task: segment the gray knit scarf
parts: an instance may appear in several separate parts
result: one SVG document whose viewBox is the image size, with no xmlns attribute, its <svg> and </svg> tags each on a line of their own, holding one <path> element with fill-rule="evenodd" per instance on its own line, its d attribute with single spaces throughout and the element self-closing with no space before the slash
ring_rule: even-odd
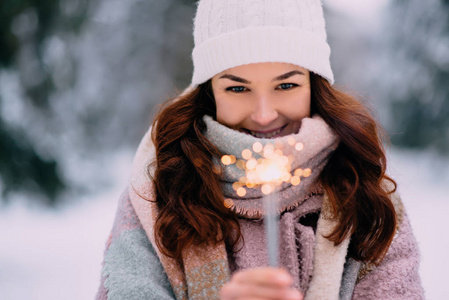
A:
<svg viewBox="0 0 449 300">
<path fill-rule="evenodd" d="M 242 154 L 243 149 L 251 149 L 254 143 L 259 142 L 264 146 L 272 143 L 276 149 L 281 149 L 285 156 L 292 158 L 291 167 L 292 173 L 299 168 L 312 170 L 310 176 L 301 178 L 301 183 L 295 186 L 290 183 L 283 183 L 280 188 L 277 207 L 281 215 L 280 222 L 280 265 L 288 270 L 294 278 L 294 286 L 306 293 L 312 273 L 313 249 L 315 236 L 314 228 L 300 224 L 300 219 L 311 213 L 316 213 L 320 211 L 322 202 L 323 191 L 316 182 L 318 177 L 331 155 L 338 145 L 338 138 L 320 116 L 303 119 L 299 133 L 273 139 L 261 139 L 229 128 L 216 122 L 209 116 L 204 117 L 207 128 L 205 135 L 211 143 L 215 145 L 223 155 L 233 155 L 238 159 L 243 159 Z M 245 175 L 245 171 L 232 164 L 223 167 L 222 183 L 224 196 L 227 200 L 227 205 L 241 217 L 240 223 L 244 241 L 239 247 L 240 252 L 229 254 L 231 272 L 243 269 L 259 267 L 268 265 L 265 236 L 263 224 L 263 194 L 259 188 L 246 188 L 246 196 L 239 197 L 231 185 Z M 296 148 L 297 143 L 301 143 L 300 152 Z M 256 159 L 258 154 L 254 153 Z"/>
</svg>

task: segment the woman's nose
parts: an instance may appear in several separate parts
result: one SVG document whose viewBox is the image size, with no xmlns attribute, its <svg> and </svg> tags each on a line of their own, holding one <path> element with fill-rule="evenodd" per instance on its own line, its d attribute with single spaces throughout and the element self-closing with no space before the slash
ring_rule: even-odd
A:
<svg viewBox="0 0 449 300">
<path fill-rule="evenodd" d="M 269 96 L 265 95 L 261 95 L 257 97 L 256 103 L 251 117 L 253 121 L 262 126 L 267 126 L 272 122 L 278 117 L 278 113 L 273 101 Z"/>
</svg>

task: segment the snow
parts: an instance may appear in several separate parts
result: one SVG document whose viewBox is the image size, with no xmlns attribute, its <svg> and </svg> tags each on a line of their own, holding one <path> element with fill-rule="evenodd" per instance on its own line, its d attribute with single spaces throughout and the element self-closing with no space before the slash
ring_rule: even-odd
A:
<svg viewBox="0 0 449 300">
<path fill-rule="evenodd" d="M 34 299 L 56 300 L 63 299 L 90 299 L 94 298 L 100 279 L 100 272 L 105 242 L 111 228 L 118 198 L 127 181 L 128 168 L 131 164 L 131 154 L 126 154 L 117 167 L 117 174 L 122 174 L 115 181 L 114 187 L 92 196 L 86 196 L 75 205 L 65 207 L 58 211 L 51 211 L 27 207 L 24 203 L 17 203 L 3 209 L 0 213 L 0 236 L 2 237 L 0 247 L 0 299 L 5 300 Z M 445 272 L 449 267 L 449 260 L 446 254 L 449 248 L 449 236 L 442 231 L 448 226 L 446 216 L 449 211 L 449 200 L 447 195 L 449 184 L 449 161 L 429 152 L 417 152 L 394 149 L 388 152 L 391 162 L 390 173 L 399 183 L 399 188 L 411 220 L 422 254 L 421 275 L 428 299 L 447 299 L 449 295 L 445 286 L 447 277 Z"/>
<path fill-rule="evenodd" d="M 103 194 L 100 199 L 92 199 L 91 203 L 85 201 L 80 205 L 61 212 L 36 211 L 27 209 L 23 206 L 15 205 L 1 214 L 0 231 L 3 243 L 0 250 L 0 299 L 92 299 L 99 277 L 100 260 L 106 237 L 112 223 L 114 211 L 114 201 L 117 197 L 116 191 Z"/>
<path fill-rule="evenodd" d="M 440 157 L 432 152 L 393 150 L 390 154 L 390 162 L 392 166 L 389 172 L 399 184 L 399 190 L 411 221 L 412 227 L 418 242 L 421 253 L 421 262 L 420 271 L 427 299 L 449 299 L 449 291 L 445 287 L 447 283 L 447 271 L 449 267 L 449 259 L 447 255 L 449 248 L 449 236 L 446 231 L 448 226 L 449 200 L 449 159 Z"/>
<path fill-rule="evenodd" d="M 124 152 L 114 156 L 115 166 L 114 186 L 94 195 L 87 195 L 62 208 L 58 210 L 46 210 L 42 208 L 30 207 L 29 203 L 19 201 L 0 210 L 0 292 L 0 300 L 14 300 L 31 299 L 35 300 L 78 299 L 93 299 L 99 284 L 101 264 L 106 240 L 112 226 L 118 198 L 126 185 L 133 154 Z"/>
</svg>

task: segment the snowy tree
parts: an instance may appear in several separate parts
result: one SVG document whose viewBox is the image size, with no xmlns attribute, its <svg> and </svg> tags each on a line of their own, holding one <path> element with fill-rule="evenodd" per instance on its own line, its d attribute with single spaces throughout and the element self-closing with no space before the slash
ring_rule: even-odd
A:
<svg viewBox="0 0 449 300">
<path fill-rule="evenodd" d="M 98 0 L 92 1 L 78 0 L 22 1 L 8 0 L 0 5 L 0 31 L 0 189 L 4 192 L 27 191 L 33 194 L 30 200 L 41 199 L 40 194 L 51 203 L 59 199 L 64 186 L 76 191 L 95 189 L 108 182 L 108 167 L 119 149 L 128 147 L 134 149 L 148 126 L 158 104 L 171 97 L 188 85 L 191 74 L 190 52 L 193 44 L 192 29 L 195 0 L 168 0 L 164 1 L 148 0 Z"/>
<path fill-rule="evenodd" d="M 449 152 L 449 0 L 431 0 L 427 1 L 411 0 L 393 0 L 390 5 L 383 32 L 386 43 L 380 52 L 384 53 L 382 63 L 377 74 L 379 85 L 379 95 L 390 101 L 390 120 L 389 127 L 393 143 L 404 147 L 426 148 L 433 147 L 445 153 Z"/>
<path fill-rule="evenodd" d="M 44 53 L 47 41 L 50 37 L 70 35 L 79 30 L 85 18 L 88 6 L 85 1 L 67 1 L 53 0 L 49 1 L 9 0 L 3 0 L 0 5 L 0 162 L 0 189 L 3 200 L 7 199 L 8 193 L 16 191 L 28 191 L 34 194 L 36 199 L 44 199 L 52 204 L 64 186 L 64 180 L 58 171 L 58 163 L 54 156 L 42 152 L 36 145 L 37 138 L 32 138 L 28 133 L 29 121 L 39 116 L 41 121 L 48 118 L 50 96 L 56 89 L 54 75 L 61 75 L 53 73 L 52 66 L 44 61 Z M 73 68 L 64 71 L 69 79 L 74 72 Z M 67 59 L 70 66 L 70 54 Z"/>
</svg>

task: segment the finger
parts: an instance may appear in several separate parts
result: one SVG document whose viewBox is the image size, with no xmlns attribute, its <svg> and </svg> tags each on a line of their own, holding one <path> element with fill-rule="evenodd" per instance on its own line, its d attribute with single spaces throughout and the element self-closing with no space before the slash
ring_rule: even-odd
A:
<svg viewBox="0 0 449 300">
<path fill-rule="evenodd" d="M 259 285 L 255 285 L 247 283 L 230 282 L 224 286 L 221 291 L 221 299 L 226 299 L 227 300 L 231 299 L 235 300 L 240 299 L 249 299 L 249 298 L 273 300 L 302 300 L 302 294 L 298 291 L 294 289 L 288 288 L 277 288 L 270 286 Z"/>
<path fill-rule="evenodd" d="M 293 280 L 288 272 L 282 269 L 272 268 L 254 268 L 256 269 L 251 269 L 240 271 L 235 274 L 231 280 L 240 283 L 249 283 L 255 285 L 265 285 L 283 288 L 284 287 L 288 287 L 292 284 Z"/>
<path fill-rule="evenodd" d="M 261 286 L 250 288 L 250 286 L 246 286 L 242 291 L 242 292 L 237 299 L 247 299 L 253 297 L 258 299 L 275 300 L 302 300 L 302 293 L 294 289 L 287 289 L 285 288 L 281 289 L 277 288 L 273 288 Z"/>
</svg>

